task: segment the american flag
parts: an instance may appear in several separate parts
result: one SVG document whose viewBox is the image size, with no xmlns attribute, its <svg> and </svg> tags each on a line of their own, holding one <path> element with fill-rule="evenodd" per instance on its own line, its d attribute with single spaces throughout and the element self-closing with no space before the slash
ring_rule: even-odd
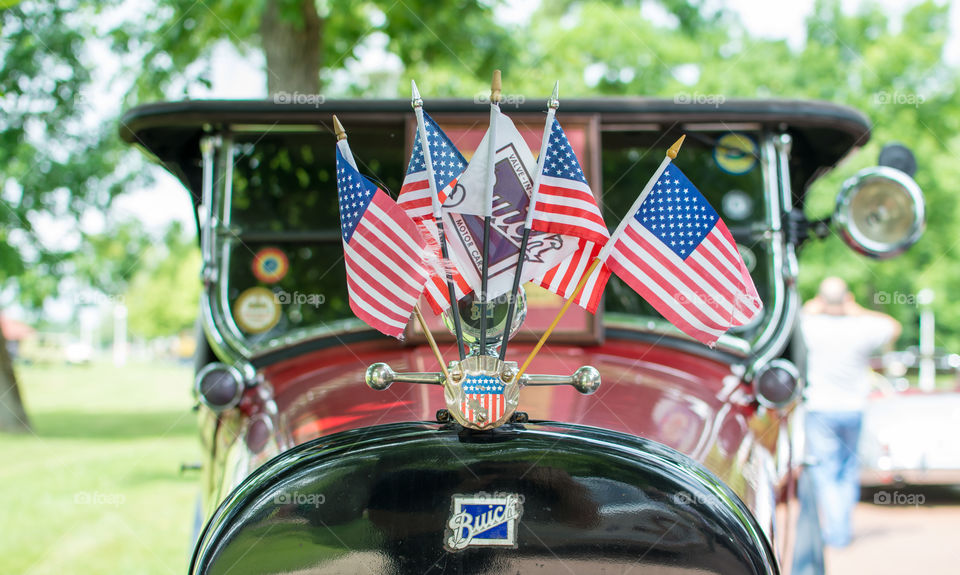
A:
<svg viewBox="0 0 960 575">
<path fill-rule="evenodd" d="M 558 233 L 580 238 L 578 249 L 539 279 L 540 285 L 568 299 L 592 261 L 609 239 L 609 234 L 596 200 L 573 150 L 558 120 L 554 118 L 549 133 L 549 140 L 544 153 L 544 165 L 532 218 L 532 229 L 550 233 Z M 599 265 L 575 302 L 592 313 L 596 313 L 609 272 Z"/>
<path fill-rule="evenodd" d="M 391 198 L 374 184 L 360 175 L 352 161 L 345 139 L 337 145 L 337 183 L 342 236 L 345 255 L 346 273 L 350 307 L 357 316 L 372 327 L 388 335 L 400 338 L 429 277 L 429 273 L 423 262 L 427 247 L 415 224 Z"/>
<path fill-rule="evenodd" d="M 505 406 L 504 385 L 498 378 L 485 375 L 467 375 L 463 384 L 464 399 L 461 403 L 461 411 L 466 419 L 473 423 L 482 426 L 489 424 L 499 419 L 505 413 Z"/>
<path fill-rule="evenodd" d="M 532 220 L 532 229 L 552 233 L 575 236 L 603 246 L 610 237 L 597 203 L 575 154 L 559 122 L 554 118 L 550 132 L 548 146 L 545 151 L 544 164 Z"/>
<path fill-rule="evenodd" d="M 424 125 L 434 172 L 435 185 L 438 192 L 439 202 L 442 205 L 448 195 L 446 189 L 463 171 L 468 164 L 448 137 L 427 113 L 423 112 Z M 432 202 L 425 159 L 419 133 L 417 133 L 406 175 L 401 187 L 397 202 L 412 219 L 416 220 L 433 217 Z"/>
<path fill-rule="evenodd" d="M 472 290 L 455 265 L 442 259 L 439 241 L 439 233 L 433 215 L 432 200 L 425 157 L 418 130 L 415 136 L 413 149 L 405 178 L 402 184 L 397 203 L 418 226 L 424 238 L 435 253 L 434 261 L 439 263 L 427 284 L 424 296 L 433 311 L 438 314 L 450 306 L 446 275 L 448 266 L 453 280 L 457 299 L 461 298 Z M 440 206 L 446 198 L 448 190 L 456 183 L 456 179 L 467 166 L 467 162 L 447 136 L 427 113 L 423 111 L 423 118 L 434 174 L 434 179 Z"/>
<path fill-rule="evenodd" d="M 697 189 L 678 168 L 669 164 L 636 212 L 628 215 L 628 223 L 618 235 L 612 239 L 605 265 L 635 290 L 667 319 L 685 333 L 710 346 L 730 327 L 743 325 L 752 320 L 763 308 L 753 282 L 729 231 L 716 212 Z"/>
</svg>

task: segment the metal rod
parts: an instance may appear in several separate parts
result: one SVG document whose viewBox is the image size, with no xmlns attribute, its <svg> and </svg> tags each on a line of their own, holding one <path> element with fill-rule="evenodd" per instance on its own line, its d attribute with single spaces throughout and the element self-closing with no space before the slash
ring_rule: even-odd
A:
<svg viewBox="0 0 960 575">
<path fill-rule="evenodd" d="M 481 286 L 479 304 L 481 314 L 480 319 L 479 353 L 483 354 L 486 350 L 487 330 L 487 289 L 489 270 L 489 252 L 490 230 L 492 215 L 492 198 L 495 181 L 496 147 L 496 125 L 498 121 L 499 109 L 499 103 L 501 99 L 501 75 L 500 70 L 495 70 L 492 77 L 490 104 L 489 150 L 488 159 L 489 164 L 486 183 L 485 206 L 481 270 Z"/>
<path fill-rule="evenodd" d="M 446 275 L 448 294 L 451 304 L 451 316 L 453 320 L 455 333 L 460 360 L 464 360 L 466 356 L 462 330 L 461 318 L 454 283 L 450 271 L 446 269 Z M 446 241 L 445 240 L 444 225 L 441 216 L 436 222 L 441 250 L 441 256 L 445 262 L 449 262 L 449 255 Z"/>
<path fill-rule="evenodd" d="M 506 356 L 511 327 L 515 313 L 516 301 L 519 291 L 522 270 L 525 259 L 525 254 L 531 230 L 529 227 L 524 227 L 519 250 L 518 262 L 510 295 L 504 333 L 499 356 L 500 360 L 504 361 Z"/>
<path fill-rule="evenodd" d="M 431 197 L 432 208 L 434 219 L 437 229 L 442 258 L 444 262 L 447 287 L 458 350 L 460 361 L 466 358 L 462 329 L 461 319 L 452 275 L 446 263 L 450 261 L 444 230 L 443 219 L 435 177 L 433 162 L 425 127 L 422 108 L 423 102 L 415 82 L 411 80 L 412 92 L 412 103 L 418 123 L 418 136 L 424 156 L 425 166 Z"/>
<path fill-rule="evenodd" d="M 516 302 L 519 292 L 526 250 L 532 227 L 533 216 L 545 165 L 546 150 L 549 144 L 550 134 L 556 110 L 559 105 L 558 95 L 559 81 L 554 86 L 553 92 L 547 103 L 548 107 L 547 115 L 539 153 L 537 161 L 537 168 L 532 189 L 524 226 L 513 283 L 508 301 L 508 309 L 506 318 L 505 331 L 499 355 L 500 360 L 504 361 L 506 356 L 510 334 L 511 327 L 515 312 Z"/>
<path fill-rule="evenodd" d="M 486 350 L 487 328 L 487 299 L 488 277 L 489 241 L 491 221 L 491 216 L 485 216 L 484 221 L 483 231 L 481 287 L 479 304 L 480 308 L 480 333 L 479 344 L 480 354 Z"/>
<path fill-rule="evenodd" d="M 419 305 L 414 306 L 414 313 L 424 333 L 428 343 L 438 361 L 445 380 L 449 380 L 449 374 L 445 362 L 434 338 L 419 309 Z"/>
</svg>

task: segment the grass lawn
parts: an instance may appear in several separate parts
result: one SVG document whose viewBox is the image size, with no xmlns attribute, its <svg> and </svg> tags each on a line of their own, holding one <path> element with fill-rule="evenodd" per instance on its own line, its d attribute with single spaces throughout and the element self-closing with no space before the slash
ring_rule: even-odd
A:
<svg viewBox="0 0 960 575">
<path fill-rule="evenodd" d="M 132 365 L 118 370 L 106 364 L 86 367 L 56 366 L 17 366 L 17 374 L 35 435 L 0 435 L 0 574 L 183 574 L 187 570 L 199 476 L 197 471 L 179 472 L 182 463 L 199 461 L 201 456 L 190 392 L 192 368 L 168 365 Z"/>
</svg>

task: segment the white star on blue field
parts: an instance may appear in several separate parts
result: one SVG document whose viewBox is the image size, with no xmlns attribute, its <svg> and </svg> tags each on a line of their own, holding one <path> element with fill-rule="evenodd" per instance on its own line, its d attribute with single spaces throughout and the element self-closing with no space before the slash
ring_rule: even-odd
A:
<svg viewBox="0 0 960 575">
<path fill-rule="evenodd" d="M 464 392 L 468 394 L 502 394 L 504 389 L 504 385 L 498 378 L 484 375 L 468 375 L 463 385 Z"/>
<path fill-rule="evenodd" d="M 435 122 L 424 112 L 424 125 L 426 133 L 434 171 L 434 179 L 438 190 L 442 189 L 449 182 L 460 175 L 468 164 L 453 144 L 439 128 Z M 407 174 L 419 172 L 426 169 L 425 159 L 419 135 L 414 138 L 414 145 Z"/>
<path fill-rule="evenodd" d="M 569 142 L 558 121 L 554 118 L 547 151 L 545 152 L 547 156 L 543 172 L 545 176 L 569 179 L 586 184 L 586 180 L 576 156 Z"/>
<path fill-rule="evenodd" d="M 644 201 L 634 217 L 639 222 L 683 260 L 690 255 L 713 228 L 719 218 L 717 213 L 698 190 L 678 168 L 669 165 L 656 183 L 650 194 Z"/>
<path fill-rule="evenodd" d="M 343 238 L 348 243 L 374 195 L 377 191 L 377 186 L 359 174 L 355 168 L 344 159 L 339 148 L 337 148 L 337 181 L 339 206 Z"/>
</svg>

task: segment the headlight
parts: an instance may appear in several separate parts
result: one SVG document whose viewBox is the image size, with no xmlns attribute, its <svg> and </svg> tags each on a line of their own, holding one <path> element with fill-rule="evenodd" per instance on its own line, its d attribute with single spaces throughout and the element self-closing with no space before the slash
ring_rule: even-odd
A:
<svg viewBox="0 0 960 575">
<path fill-rule="evenodd" d="M 925 222 L 924 199 L 920 188 L 909 175 L 893 167 L 879 166 L 862 170 L 845 182 L 842 190 L 838 196 L 833 220 L 844 241 L 855 250 L 865 255 L 879 259 L 891 258 L 901 253 L 917 242 L 923 232 Z"/>
<path fill-rule="evenodd" d="M 775 359 L 758 370 L 753 380 L 754 393 L 759 403 L 765 407 L 773 409 L 785 409 L 789 407 L 798 399 L 801 389 L 801 379 L 798 371 L 792 362 L 785 359 Z"/>
<path fill-rule="evenodd" d="M 196 374 L 195 381 L 195 390 L 200 401 L 212 410 L 218 413 L 233 408 L 239 404 L 244 390 L 244 381 L 242 375 L 236 368 L 220 363 L 212 363 L 207 365 Z"/>
</svg>

